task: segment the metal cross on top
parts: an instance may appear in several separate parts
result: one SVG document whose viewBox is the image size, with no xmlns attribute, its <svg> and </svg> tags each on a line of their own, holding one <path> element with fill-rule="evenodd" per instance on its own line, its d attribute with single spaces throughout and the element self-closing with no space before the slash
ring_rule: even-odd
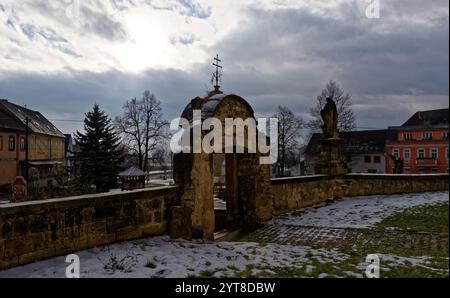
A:
<svg viewBox="0 0 450 298">
<path fill-rule="evenodd" d="M 216 90 L 219 90 L 220 86 L 219 83 L 221 80 L 222 75 L 219 70 L 223 68 L 219 63 L 223 61 L 219 59 L 219 55 L 217 53 L 217 55 L 214 59 L 213 67 L 214 65 L 216 68 L 215 74 L 214 72 L 213 75 L 211 82 L 214 83 L 215 80 L 215 86 L 214 86 Z"/>
</svg>

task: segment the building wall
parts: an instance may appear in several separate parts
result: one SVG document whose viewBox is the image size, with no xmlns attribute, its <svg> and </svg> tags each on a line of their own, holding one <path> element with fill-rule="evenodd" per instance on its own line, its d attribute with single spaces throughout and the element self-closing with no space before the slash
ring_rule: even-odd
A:
<svg viewBox="0 0 450 298">
<path fill-rule="evenodd" d="M 397 140 L 391 141 L 387 141 L 386 149 L 387 155 L 395 155 L 397 152 L 399 156 L 404 162 L 403 172 L 415 174 L 424 173 L 448 173 L 448 169 L 449 159 L 448 155 L 449 145 L 448 139 L 444 139 L 444 133 L 448 133 L 449 129 L 422 130 L 406 131 L 399 131 L 397 134 Z M 387 161 L 387 173 L 393 173 L 394 163 L 390 157 Z M 424 132 L 432 133 L 433 140 L 423 140 L 422 137 Z M 432 155 L 432 151 L 433 149 L 437 151 L 437 159 L 429 159 Z M 412 139 L 408 140 L 404 138 L 404 133 L 411 133 Z M 423 150 L 425 159 L 418 159 L 419 155 L 419 150 Z"/>
<path fill-rule="evenodd" d="M 49 136 L 32 134 L 34 135 L 29 136 L 29 158 L 32 160 L 56 160 L 63 161 L 65 157 L 65 147 L 64 149 L 65 142 L 64 138 L 53 137 Z M 25 158 L 24 152 L 21 156 L 21 160 Z"/>
<path fill-rule="evenodd" d="M 10 185 L 13 184 L 15 179 L 16 175 L 12 175 L 12 173 L 16 173 L 16 170 L 17 164 L 15 160 L 1 160 L 0 158 L 0 187 L 3 188 L 10 188 Z"/>
<path fill-rule="evenodd" d="M 354 154 L 350 156 L 350 160 L 347 160 L 347 165 L 351 170 L 352 173 L 386 173 L 386 158 L 384 154 L 369 153 L 367 154 Z"/>
<path fill-rule="evenodd" d="M 167 219 L 166 210 L 176 196 L 176 187 L 161 187 L 161 188 L 111 194 L 102 194 L 34 202 L 0 205 L 0 270 L 28 263 L 39 260 L 111 243 L 155 235 L 162 235 L 167 233 Z"/>
<path fill-rule="evenodd" d="M 19 172 L 19 166 L 18 159 L 20 155 L 20 145 L 19 141 L 20 137 L 20 133 L 12 131 L 0 131 L 0 186 L 9 185 L 14 182 L 15 178 Z M 10 150 L 9 142 L 11 137 L 14 141 L 14 150 Z"/>
<path fill-rule="evenodd" d="M 350 158 L 347 158 L 347 165 L 351 170 L 352 173 L 370 173 L 374 170 L 378 173 L 386 173 L 386 158 L 384 153 L 370 153 L 366 154 L 354 154 L 350 155 Z M 305 171 L 306 175 L 315 175 L 315 166 L 317 162 L 317 157 L 310 155 L 305 155 Z M 370 156 L 370 163 L 365 162 L 365 156 Z M 375 162 L 375 156 L 378 156 L 380 160 L 380 164 Z"/>
<path fill-rule="evenodd" d="M 317 162 L 318 158 L 316 155 L 305 154 L 304 165 L 305 176 L 306 175 L 314 175 L 315 173 L 315 166 Z"/>
<path fill-rule="evenodd" d="M 17 175 L 22 175 L 18 160 L 23 162 L 26 158 L 26 154 L 24 144 L 26 138 L 25 134 L 11 131 L 0 131 L 0 173 L 0 185 L 4 185 L 12 183 Z M 29 161 L 46 160 L 59 161 L 63 162 L 65 157 L 64 138 L 34 134 L 29 134 Z M 9 143 L 10 137 L 14 137 L 14 150 L 10 152 Z"/>
</svg>

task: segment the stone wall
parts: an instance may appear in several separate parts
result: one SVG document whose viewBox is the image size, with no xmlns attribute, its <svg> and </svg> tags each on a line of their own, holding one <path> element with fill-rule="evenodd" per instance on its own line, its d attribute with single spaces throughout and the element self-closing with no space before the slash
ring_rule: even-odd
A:
<svg viewBox="0 0 450 298">
<path fill-rule="evenodd" d="M 449 190 L 449 175 L 447 174 L 406 175 L 371 174 L 349 174 L 344 177 L 344 181 L 346 182 L 346 196 L 358 196 L 377 195 L 401 193 L 414 193 L 438 191 Z"/>
<path fill-rule="evenodd" d="M 344 197 L 402 193 L 440 191 L 449 189 L 449 174 L 421 175 L 394 175 L 372 174 L 349 174 L 339 177 L 315 176 L 311 176 L 271 179 L 272 190 L 274 197 L 273 206 L 275 214 L 279 214 L 296 209 L 310 206 L 319 203 Z"/>
<path fill-rule="evenodd" d="M 191 217 L 180 205 L 179 187 L 161 187 L 152 189 L 84 196 L 50 200 L 0 205 L 0 270 L 55 256 L 64 255 L 81 250 L 116 242 L 163 234 L 178 235 L 181 228 L 186 227 L 186 233 L 190 235 Z M 273 201 L 263 203 L 273 208 L 273 213 L 277 214 L 346 196 L 355 196 L 449 190 L 448 175 L 387 175 L 349 174 L 338 177 L 314 176 L 274 179 L 270 180 Z M 206 214 L 200 220 L 211 217 Z"/>
<path fill-rule="evenodd" d="M 280 214 L 288 211 L 310 206 L 326 201 L 335 197 L 343 195 L 340 186 L 344 182 L 331 179 L 324 175 L 318 175 L 314 176 L 306 176 L 287 178 L 281 178 L 271 179 L 273 198 L 273 210 L 274 214 Z"/>
<path fill-rule="evenodd" d="M 0 270 L 55 256 L 64 255 L 81 250 L 111 243 L 148 236 L 166 234 L 168 229 L 167 217 L 167 209 L 176 198 L 177 187 L 161 187 L 153 189 L 126 192 L 92 195 L 50 200 L 0 205 Z"/>
</svg>

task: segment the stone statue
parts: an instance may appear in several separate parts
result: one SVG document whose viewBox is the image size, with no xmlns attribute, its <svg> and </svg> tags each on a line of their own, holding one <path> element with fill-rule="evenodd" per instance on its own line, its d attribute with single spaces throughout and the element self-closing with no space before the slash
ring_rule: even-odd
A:
<svg viewBox="0 0 450 298">
<path fill-rule="evenodd" d="M 319 140 L 321 147 L 321 152 L 315 167 L 316 174 L 334 176 L 346 174 L 349 172 L 343 152 L 343 144 L 344 140 L 340 138 L 338 126 L 338 114 L 335 102 L 330 97 L 326 97 L 326 106 L 320 112 L 323 122 L 322 128 L 323 132 L 323 138 Z M 322 97 L 317 99 L 322 100 Z"/>
<path fill-rule="evenodd" d="M 335 102 L 329 97 L 326 98 L 326 103 L 325 107 L 321 110 L 321 116 L 324 124 L 322 126 L 324 138 L 328 139 L 333 138 L 339 138 L 338 121 L 338 117 L 337 108 Z"/>
<path fill-rule="evenodd" d="M 396 157 L 393 155 L 389 155 L 389 157 L 393 160 L 394 166 L 393 173 L 396 174 L 403 174 L 403 170 L 404 162 L 401 158 L 397 157 Z"/>
</svg>

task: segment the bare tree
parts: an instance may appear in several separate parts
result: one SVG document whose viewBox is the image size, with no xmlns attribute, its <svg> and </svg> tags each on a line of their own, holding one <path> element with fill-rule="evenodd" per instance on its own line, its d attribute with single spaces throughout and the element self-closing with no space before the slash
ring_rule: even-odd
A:
<svg viewBox="0 0 450 298">
<path fill-rule="evenodd" d="M 127 101 L 123 107 L 123 115 L 116 118 L 116 123 L 126 142 L 129 149 L 137 158 L 139 168 L 145 171 L 149 171 L 149 162 L 152 158 L 152 154 L 158 149 L 159 142 L 166 137 L 166 127 L 168 122 L 163 119 L 161 104 L 152 93 L 146 90 L 140 100 L 134 99 Z"/>
<path fill-rule="evenodd" d="M 322 91 L 321 98 L 315 107 L 311 109 L 310 113 L 314 120 L 309 121 L 308 126 L 313 132 L 320 132 L 322 127 L 323 123 L 320 113 L 325 104 L 326 97 L 331 97 L 335 102 L 337 107 L 338 115 L 338 127 L 340 131 L 344 132 L 349 131 L 353 131 L 356 127 L 356 121 L 355 116 L 351 107 L 351 96 L 349 93 L 345 93 L 343 89 L 339 85 L 339 84 L 331 80 L 327 83 L 326 87 Z"/>
<path fill-rule="evenodd" d="M 277 113 L 274 117 L 278 118 L 278 129 L 279 133 L 278 140 L 278 149 L 279 153 L 278 155 L 279 159 L 277 171 L 278 176 L 285 176 L 285 167 L 290 164 L 294 164 L 298 156 L 299 143 L 300 131 L 304 124 L 303 120 L 295 115 L 288 107 L 279 106 L 277 112 Z"/>
</svg>

